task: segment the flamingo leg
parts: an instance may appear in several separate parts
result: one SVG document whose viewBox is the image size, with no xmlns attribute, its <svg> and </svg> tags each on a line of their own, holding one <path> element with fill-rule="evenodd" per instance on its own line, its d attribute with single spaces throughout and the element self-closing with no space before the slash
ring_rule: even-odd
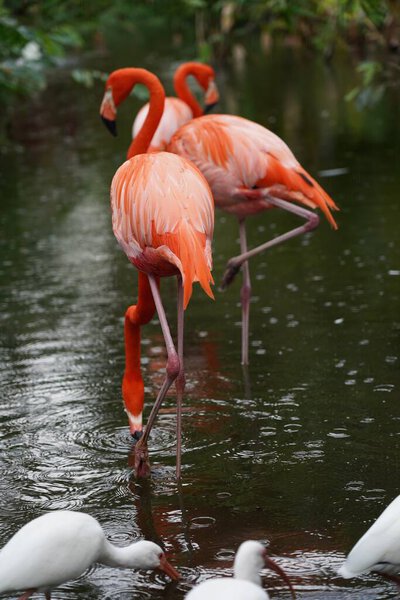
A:
<svg viewBox="0 0 400 600">
<path fill-rule="evenodd" d="M 272 247 L 282 243 L 297 236 L 313 230 L 318 226 L 320 220 L 317 214 L 290 202 L 281 199 L 265 196 L 269 203 L 282 209 L 292 213 L 306 220 L 305 224 L 299 227 L 293 229 L 251 250 L 234 257 L 229 260 L 222 280 L 221 289 L 226 289 L 233 280 L 242 266 L 247 260 L 260 253 Z"/>
<path fill-rule="evenodd" d="M 181 476 L 181 456 L 182 434 L 182 403 L 185 386 L 185 377 L 183 355 L 184 316 L 184 307 L 183 309 L 184 293 L 181 275 L 178 277 L 177 312 L 177 337 L 178 355 L 180 368 L 178 376 L 175 383 L 177 394 L 177 422 L 176 433 L 177 437 L 176 458 L 176 476 L 179 480 Z"/>
<path fill-rule="evenodd" d="M 157 283 L 155 276 L 149 275 L 148 277 L 165 342 L 168 356 L 166 370 L 166 376 L 152 409 L 142 436 L 135 446 L 134 452 L 135 458 L 135 472 L 138 477 L 146 477 L 150 475 L 150 469 L 147 445 L 149 435 L 162 403 L 169 389 L 180 373 L 180 365 L 179 358 L 174 345 L 165 313 Z"/>
<path fill-rule="evenodd" d="M 28 598 L 30 598 L 36 590 L 37 589 L 29 589 L 18 599 L 21 600 L 28 600 Z"/>
<path fill-rule="evenodd" d="M 244 366 L 249 364 L 248 352 L 249 344 L 249 326 L 250 308 L 251 288 L 250 273 L 248 261 L 247 260 L 242 263 L 243 284 L 241 290 L 242 320 L 242 359 L 241 361 Z M 246 235 L 245 220 L 240 218 L 239 223 L 240 245 L 241 251 L 241 255 L 247 253 L 247 237 Z"/>
</svg>

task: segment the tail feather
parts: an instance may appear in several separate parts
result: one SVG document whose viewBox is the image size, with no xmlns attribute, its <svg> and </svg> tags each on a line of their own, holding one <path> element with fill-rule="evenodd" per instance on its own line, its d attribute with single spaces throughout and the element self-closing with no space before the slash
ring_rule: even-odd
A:
<svg viewBox="0 0 400 600">
<path fill-rule="evenodd" d="M 206 254 L 206 235 L 194 230 L 183 221 L 179 232 L 180 244 L 180 250 L 179 255 L 182 265 L 182 273 L 184 289 L 184 308 L 186 309 L 192 293 L 192 283 L 198 280 L 205 293 L 214 300 L 214 296 L 209 283 L 214 283 L 211 273 Z"/>
<path fill-rule="evenodd" d="M 211 252 L 208 251 L 206 234 L 200 232 L 194 229 L 192 225 L 183 219 L 173 233 L 157 234 L 153 229 L 152 241 L 155 247 L 166 246 L 177 259 L 174 263 L 180 269 L 184 288 L 184 308 L 186 309 L 192 294 L 193 283 L 198 281 L 205 292 L 210 298 L 215 299 L 210 284 L 214 283 L 211 273 Z"/>
<path fill-rule="evenodd" d="M 276 185 L 283 185 L 287 188 L 286 198 L 290 198 L 292 193 L 293 200 L 302 202 L 305 204 L 312 205 L 321 209 L 334 229 L 338 228 L 337 224 L 331 213 L 330 209 L 335 210 L 339 210 L 336 204 L 314 178 L 309 175 L 300 165 L 296 168 L 287 168 L 276 158 L 272 154 L 268 154 L 268 173 L 257 185 L 262 185 L 268 187 Z"/>
</svg>

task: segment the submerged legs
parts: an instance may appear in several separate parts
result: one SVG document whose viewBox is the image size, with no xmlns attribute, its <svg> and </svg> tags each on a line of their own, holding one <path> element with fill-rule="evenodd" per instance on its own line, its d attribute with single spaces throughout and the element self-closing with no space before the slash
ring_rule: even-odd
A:
<svg viewBox="0 0 400 600">
<path fill-rule="evenodd" d="M 168 359 L 167 358 L 166 376 L 152 409 L 142 437 L 137 443 L 134 450 L 135 458 L 135 467 L 136 475 L 140 477 L 147 477 L 150 473 L 150 467 L 148 457 L 147 441 L 160 407 L 169 389 L 180 373 L 181 369 L 179 358 L 173 342 L 168 323 L 155 277 L 149 275 L 148 277 L 155 304 L 160 322 L 166 346 Z M 182 324 L 182 333 L 183 331 L 183 322 Z"/>
<path fill-rule="evenodd" d="M 241 361 L 243 365 L 248 365 L 249 361 L 248 357 L 249 337 L 249 323 L 250 309 L 251 287 L 250 274 L 248 261 L 246 259 L 242 264 L 243 281 L 241 291 L 242 317 L 242 359 Z M 245 223 L 245 219 L 240 219 L 239 224 L 240 241 L 241 255 L 248 253 L 247 252 L 247 241 Z"/>
<path fill-rule="evenodd" d="M 306 220 L 306 223 L 262 244 L 251 250 L 247 250 L 247 244 L 245 226 L 244 220 L 239 221 L 240 235 L 241 254 L 229 260 L 221 284 L 221 289 L 226 289 L 233 280 L 241 267 L 243 272 L 243 283 L 241 291 L 242 313 L 242 364 L 248 364 L 248 352 L 249 318 L 251 289 L 249 269 L 247 261 L 254 256 L 270 248 L 297 236 L 303 234 L 316 228 L 319 223 L 319 216 L 315 213 L 284 200 L 268 197 L 268 202 L 282 209 L 292 213 Z"/>
<path fill-rule="evenodd" d="M 177 394 L 177 407 L 176 416 L 177 420 L 176 431 L 177 438 L 176 455 L 176 475 L 177 479 L 180 479 L 181 473 L 181 453 L 182 431 L 182 402 L 185 385 L 185 378 L 183 356 L 183 341 L 184 327 L 183 288 L 181 276 L 178 276 L 177 310 L 177 335 L 178 355 L 180 368 L 178 376 L 175 383 Z"/>
</svg>

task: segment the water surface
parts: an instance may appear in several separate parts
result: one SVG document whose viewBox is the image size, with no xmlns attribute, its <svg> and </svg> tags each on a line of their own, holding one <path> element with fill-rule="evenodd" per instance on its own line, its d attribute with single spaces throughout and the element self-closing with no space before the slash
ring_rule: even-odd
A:
<svg viewBox="0 0 400 600">
<path fill-rule="evenodd" d="M 50 510 L 63 508 L 85 510 L 100 520 L 112 542 L 124 544 L 143 536 L 161 542 L 185 577 L 177 587 L 161 575 L 120 571 L 97 565 L 88 575 L 55 591 L 54 598 L 180 599 L 193 583 L 216 573 L 230 573 L 233 553 L 242 539 L 262 539 L 293 579 L 300 599 L 337 599 L 395 598 L 396 589 L 370 575 L 348 583 L 334 574 L 344 554 L 399 490 L 399 337 L 400 254 L 397 239 L 400 225 L 398 163 L 400 144 L 399 96 L 391 89 L 377 106 L 360 114 L 342 98 L 355 84 L 353 65 L 340 57 L 330 69 L 308 55 L 282 48 L 263 55 L 255 39 L 249 44 L 246 65 L 232 64 L 217 74 L 222 95 L 221 111 L 238 113 L 268 126 L 285 139 L 305 168 L 317 177 L 340 206 L 339 231 L 333 232 L 324 220 L 315 232 L 276 248 L 251 262 L 253 293 L 251 321 L 251 365 L 247 371 L 240 366 L 240 335 L 239 280 L 213 303 L 197 288 L 186 314 L 187 393 L 185 398 L 182 487 L 174 480 L 174 397 L 170 395 L 150 441 L 153 480 L 136 482 L 131 472 L 130 439 L 119 390 L 123 368 L 123 314 L 136 297 L 136 273 L 117 246 L 111 230 L 108 190 L 113 173 L 125 156 L 132 117 L 141 102 L 132 98 L 119 110 L 119 138 L 112 140 L 97 118 L 102 89 L 84 90 L 73 83 L 61 68 L 44 94 L 20 108 L 10 126 L 11 139 L 1 154 L 0 279 L 1 324 L 0 379 L 2 391 L 0 441 L 0 544 L 27 520 Z M 86 63 L 106 70 L 131 64 L 155 69 L 171 92 L 171 76 L 177 63 L 187 57 L 184 48 L 171 50 L 167 39 L 149 53 L 143 39 L 132 42 L 120 36 L 109 42 L 111 50 L 90 55 Z M 162 381 L 166 354 L 157 320 L 144 329 L 143 360 L 148 410 Z M 217 211 L 214 251 L 214 278 L 219 282 L 227 259 L 238 252 L 236 220 Z M 298 224 L 297 219 L 274 210 L 247 221 L 251 247 Z M 175 325 L 174 281 L 162 284 L 168 314 Z M 273 598 L 290 597 L 277 578 L 266 572 L 266 584 Z"/>
</svg>

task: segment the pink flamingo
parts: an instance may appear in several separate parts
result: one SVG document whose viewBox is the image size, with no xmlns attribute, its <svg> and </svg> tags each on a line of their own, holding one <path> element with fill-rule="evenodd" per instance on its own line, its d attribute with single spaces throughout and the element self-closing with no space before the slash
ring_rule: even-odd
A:
<svg viewBox="0 0 400 600">
<path fill-rule="evenodd" d="M 141 109 L 134 123 L 135 136 L 127 151 L 127 159 L 138 153 L 150 150 L 161 150 L 170 139 L 176 128 L 188 120 L 203 114 L 203 110 L 191 93 L 186 82 L 187 77 L 194 76 L 205 92 L 206 111 L 212 108 L 219 98 L 215 82 L 215 73 L 212 67 L 200 63 L 188 62 L 178 67 L 174 77 L 174 85 L 178 98 L 164 98 L 164 110 L 160 121 L 158 114 L 148 116 L 153 129 L 156 120 L 158 124 L 148 146 L 147 145 L 147 129 L 143 130 L 151 102 Z M 153 317 L 156 310 L 146 273 L 139 272 L 138 285 L 138 303 L 129 307 L 126 312 L 124 329 L 125 339 L 125 367 L 122 384 L 122 393 L 132 435 L 136 440 L 141 437 L 143 426 L 144 384 L 140 367 L 140 326 L 148 323 Z M 116 134 L 116 124 L 117 108 L 130 94 L 134 84 L 129 69 L 119 69 L 112 72 L 108 78 L 105 87 L 105 93 L 101 104 L 100 113 L 103 121 L 111 133 Z M 159 110 L 161 100 L 153 95 L 153 105 Z M 145 131 L 145 140 L 143 144 L 143 131 Z"/>
<path fill-rule="evenodd" d="M 238 217 L 241 253 L 228 261 L 221 288 L 227 288 L 241 267 L 243 272 L 243 283 L 241 291 L 242 315 L 242 364 L 248 364 L 249 313 L 251 289 L 248 259 L 276 245 L 316 228 L 319 223 L 318 215 L 292 202 L 297 202 L 311 208 L 321 208 L 334 230 L 338 227 L 329 209 L 337 210 L 335 203 L 314 179 L 304 170 L 286 144 L 275 134 L 258 124 L 238 116 L 224 115 L 208 115 L 188 122 L 175 133 L 167 149 L 194 162 L 207 179 L 213 193 L 216 205 Z M 306 223 L 279 236 L 251 250 L 247 246 L 245 217 L 273 207 L 278 207 L 305 219 Z"/>
<path fill-rule="evenodd" d="M 181 409 L 185 382 L 183 360 L 183 337 L 184 311 L 191 297 L 193 282 L 198 281 L 209 296 L 214 297 L 209 284 L 213 282 L 211 274 L 212 259 L 211 248 L 214 220 L 214 207 L 212 195 L 207 182 L 195 166 L 185 159 L 166 152 L 145 154 L 163 113 L 165 95 L 163 88 L 157 77 L 144 69 L 130 68 L 119 74 L 118 95 L 126 97 L 137 82 L 148 86 L 150 94 L 150 108 L 143 126 L 131 145 L 130 154 L 133 158 L 127 161 L 116 171 L 111 186 L 111 199 L 113 230 L 118 241 L 130 261 L 139 271 L 139 297 L 137 305 L 128 309 L 125 316 L 126 365 L 124 378 L 129 394 L 124 398 L 132 431 L 139 431 L 137 421 L 131 407 L 137 408 L 138 401 L 143 407 L 143 382 L 140 370 L 140 326 L 156 306 L 167 350 L 167 373 L 142 435 L 135 447 L 135 471 L 138 476 L 147 476 L 149 472 L 147 441 L 156 416 L 168 390 L 175 380 L 177 395 L 177 451 L 176 474 L 179 479 L 181 471 Z M 178 298 L 177 351 L 173 342 L 159 291 L 159 279 L 166 276 L 178 276 Z M 113 86 L 106 89 L 100 113 L 107 118 L 116 101 Z"/>
</svg>

